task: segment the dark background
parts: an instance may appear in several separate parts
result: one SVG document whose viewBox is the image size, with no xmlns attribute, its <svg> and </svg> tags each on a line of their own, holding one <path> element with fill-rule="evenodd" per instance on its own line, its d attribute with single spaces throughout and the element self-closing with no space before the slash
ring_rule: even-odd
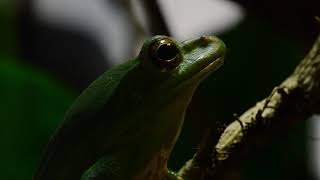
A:
<svg viewBox="0 0 320 180">
<path fill-rule="evenodd" d="M 34 15 L 31 1 L 17 2 L 13 1 L 0 5 L 0 97 L 1 101 L 0 110 L 0 131 L 1 147 L 0 151 L 1 165 L 0 179 L 7 180 L 30 179 L 37 166 L 42 151 L 50 136 L 61 121 L 65 112 L 77 95 L 92 81 L 100 74 L 111 67 L 98 44 L 91 38 L 78 32 L 70 31 L 41 22 Z M 272 0 L 267 1 L 239 0 L 237 2 L 245 9 L 246 13 L 245 19 L 231 30 L 218 34 L 221 39 L 227 44 L 228 52 L 224 67 L 208 79 L 200 86 L 188 111 L 185 125 L 169 164 L 170 168 L 176 170 L 187 160 L 191 158 L 196 149 L 199 140 L 205 127 L 211 126 L 216 121 L 227 123 L 234 120 L 233 113 L 240 114 L 270 93 L 273 87 L 285 79 L 308 51 L 319 32 L 320 24 L 313 16 L 320 16 L 320 2 L 316 0 L 295 1 L 285 0 L 280 1 Z M 308 151 L 306 141 L 307 123 L 300 123 L 295 125 L 263 150 L 251 155 L 244 163 L 240 171 L 232 172 L 234 179 L 317 179 L 308 166 Z"/>
</svg>

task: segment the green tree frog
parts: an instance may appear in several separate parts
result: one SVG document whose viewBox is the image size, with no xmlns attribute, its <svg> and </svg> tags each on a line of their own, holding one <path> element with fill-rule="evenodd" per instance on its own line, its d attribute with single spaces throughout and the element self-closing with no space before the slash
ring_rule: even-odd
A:
<svg viewBox="0 0 320 180">
<path fill-rule="evenodd" d="M 107 71 L 91 84 L 75 101 L 67 113 L 63 122 L 51 139 L 47 147 L 37 172 L 33 180 L 146 180 L 182 179 L 167 169 L 167 161 L 181 130 L 186 110 L 195 90 L 201 81 L 224 64 L 225 44 L 215 36 L 204 36 L 179 43 L 171 37 L 159 35 L 147 40 L 143 45 L 138 57 L 123 64 L 115 67 Z"/>
</svg>

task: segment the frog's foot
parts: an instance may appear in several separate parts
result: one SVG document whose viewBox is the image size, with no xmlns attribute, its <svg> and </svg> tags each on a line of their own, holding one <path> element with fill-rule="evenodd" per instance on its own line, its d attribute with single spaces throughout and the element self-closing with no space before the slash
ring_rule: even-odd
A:
<svg viewBox="0 0 320 180">
<path fill-rule="evenodd" d="M 173 171 L 169 170 L 168 171 L 168 172 L 164 179 L 165 180 L 183 180 L 183 178 L 177 175 L 178 174 Z"/>
</svg>

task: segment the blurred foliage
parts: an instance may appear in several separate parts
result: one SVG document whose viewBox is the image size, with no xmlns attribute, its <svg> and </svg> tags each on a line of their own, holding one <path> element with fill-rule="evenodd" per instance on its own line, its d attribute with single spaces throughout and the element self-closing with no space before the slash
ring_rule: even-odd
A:
<svg viewBox="0 0 320 180">
<path fill-rule="evenodd" d="M 3 3 L 0 3 L 0 41 L 1 39 L 0 48 L 0 54 L 7 54 L 14 55 L 16 48 L 16 43 L 17 43 L 15 34 L 16 30 L 15 32 L 14 10 L 13 8 L 5 3 L 1 2 Z"/>
<path fill-rule="evenodd" d="M 0 179 L 6 180 L 31 179 L 33 173 L 39 160 L 41 153 L 47 142 L 49 137 L 57 126 L 57 123 L 61 121 L 64 113 L 74 98 L 72 93 L 61 87 L 61 85 L 48 77 L 45 73 L 41 73 L 36 70 L 17 63 L 11 58 L 0 56 L 0 70 L 1 92 L 0 94 L 1 104 L 0 112 L 1 116 L 0 139 L 1 143 L 0 157 L 2 161 L 0 167 L 2 171 L 0 175 Z"/>
<path fill-rule="evenodd" d="M 14 5 L 15 1 L 9 1 L 5 0 L 0 2 L 0 83 L 0 100 L 1 98 L 0 117 L 1 124 L 0 131 L 0 140 L 1 144 L 0 157 L 2 161 L 0 166 L 1 170 L 0 179 L 7 180 L 12 180 L 31 179 L 33 173 L 37 165 L 42 151 L 49 137 L 57 126 L 58 122 L 62 120 L 64 112 L 70 104 L 74 96 L 71 92 L 62 87 L 62 85 L 55 81 L 46 74 L 30 67 L 24 64 L 19 63 L 17 52 L 17 42 L 15 22 L 15 12 Z"/>
</svg>

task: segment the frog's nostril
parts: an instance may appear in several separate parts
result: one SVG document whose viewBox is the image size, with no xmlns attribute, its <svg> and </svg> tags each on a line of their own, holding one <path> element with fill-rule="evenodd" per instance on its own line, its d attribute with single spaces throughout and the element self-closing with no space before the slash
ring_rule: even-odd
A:
<svg viewBox="0 0 320 180">
<path fill-rule="evenodd" d="M 165 44 L 160 45 L 156 51 L 156 55 L 157 59 L 161 60 L 170 61 L 174 59 L 178 56 L 179 52 L 178 48 L 174 45 L 169 43 Z"/>
</svg>

